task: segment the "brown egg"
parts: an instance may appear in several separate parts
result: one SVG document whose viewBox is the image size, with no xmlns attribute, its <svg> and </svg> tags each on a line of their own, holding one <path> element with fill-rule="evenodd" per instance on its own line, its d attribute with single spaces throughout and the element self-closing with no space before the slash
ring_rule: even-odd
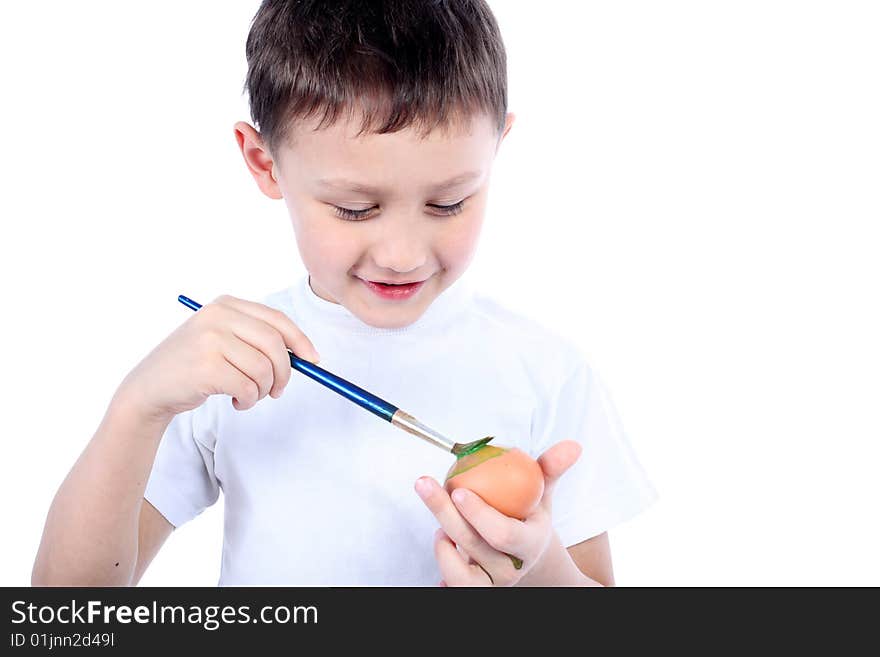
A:
<svg viewBox="0 0 880 657">
<path fill-rule="evenodd" d="M 446 489 L 450 494 L 457 488 L 466 488 L 474 492 L 490 505 L 506 515 L 523 520 L 535 510 L 542 497 L 544 488 L 544 476 L 539 464 L 524 452 L 516 448 L 507 448 L 485 445 L 475 451 L 459 457 L 448 472 L 444 484 Z"/>
</svg>

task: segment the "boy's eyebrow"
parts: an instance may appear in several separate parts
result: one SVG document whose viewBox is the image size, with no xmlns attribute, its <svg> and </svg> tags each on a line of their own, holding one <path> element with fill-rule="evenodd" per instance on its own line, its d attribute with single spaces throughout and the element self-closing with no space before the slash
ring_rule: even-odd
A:
<svg viewBox="0 0 880 657">
<path fill-rule="evenodd" d="M 342 178 L 331 178 L 329 179 L 318 179 L 317 184 L 326 187 L 334 187 L 342 190 L 370 194 L 374 194 L 382 190 L 373 186 Z M 431 190 L 435 192 L 442 191 L 452 188 L 480 177 L 483 173 L 479 171 L 469 171 L 453 177 L 436 185 L 431 185 Z"/>
</svg>

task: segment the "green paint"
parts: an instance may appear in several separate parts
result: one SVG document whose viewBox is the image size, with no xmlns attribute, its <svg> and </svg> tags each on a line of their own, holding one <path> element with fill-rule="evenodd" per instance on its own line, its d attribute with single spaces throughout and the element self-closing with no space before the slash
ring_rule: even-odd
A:
<svg viewBox="0 0 880 657">
<path fill-rule="evenodd" d="M 478 450 L 490 441 L 494 439 L 494 436 L 488 436 L 486 437 L 469 443 L 461 444 L 456 443 L 456 444 L 452 451 L 458 458 L 472 453 Z"/>
<path fill-rule="evenodd" d="M 479 443 L 455 455 L 459 459 L 463 457 L 474 453 L 480 450 L 487 445 L 485 443 Z"/>
<path fill-rule="evenodd" d="M 500 456 L 506 452 L 506 449 L 493 446 L 482 445 L 466 455 L 459 456 L 447 476 L 446 481 L 493 458 Z M 464 463 L 462 459 L 465 456 L 469 458 Z"/>
</svg>

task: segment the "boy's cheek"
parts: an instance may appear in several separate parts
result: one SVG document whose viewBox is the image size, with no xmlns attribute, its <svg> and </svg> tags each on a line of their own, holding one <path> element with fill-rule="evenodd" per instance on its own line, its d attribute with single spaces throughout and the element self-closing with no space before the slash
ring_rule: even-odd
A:
<svg viewBox="0 0 880 657">
<path fill-rule="evenodd" d="M 447 229 L 438 232 L 435 244 L 435 249 L 444 261 L 444 268 L 459 272 L 463 271 L 469 264 L 476 251 L 483 222 L 483 214 L 482 207 L 468 209 L 466 214 L 442 220 L 451 222 Z"/>
<path fill-rule="evenodd" d="M 355 264 L 362 248 L 359 241 L 343 223 L 342 219 L 332 216 L 332 211 L 324 204 L 319 208 L 308 209 L 304 212 L 293 212 L 291 217 L 298 248 L 309 270 L 342 267 L 347 271 Z"/>
</svg>

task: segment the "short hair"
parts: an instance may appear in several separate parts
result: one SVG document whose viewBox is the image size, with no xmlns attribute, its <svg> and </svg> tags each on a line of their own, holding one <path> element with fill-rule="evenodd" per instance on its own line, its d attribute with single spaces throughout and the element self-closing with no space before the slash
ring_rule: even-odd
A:
<svg viewBox="0 0 880 657">
<path fill-rule="evenodd" d="M 271 151 L 288 139 L 290 124 L 297 119 L 318 118 L 318 128 L 332 125 L 345 110 L 350 118 L 359 110 L 362 114 L 360 133 L 390 133 L 412 126 L 424 133 L 485 112 L 502 131 L 507 111 L 506 51 L 495 18 L 485 0 L 263 0 L 253 19 L 246 43 L 248 70 L 244 90 L 248 93 L 252 120 Z"/>
</svg>

